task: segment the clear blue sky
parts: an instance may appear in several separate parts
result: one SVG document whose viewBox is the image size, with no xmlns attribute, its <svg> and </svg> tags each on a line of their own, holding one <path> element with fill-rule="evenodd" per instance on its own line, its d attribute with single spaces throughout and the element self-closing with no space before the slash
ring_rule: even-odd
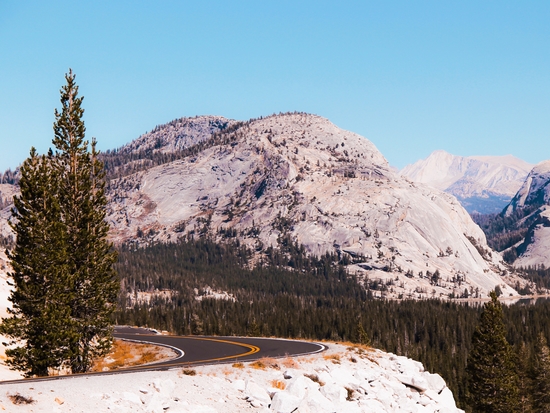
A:
<svg viewBox="0 0 550 413">
<path fill-rule="evenodd" d="M 440 148 L 457 155 L 514 155 L 533 163 L 550 158 L 550 1 L 296 1 L 54 1 L 0 0 L 0 170 L 16 167 L 27 156 L 31 145 L 44 153 L 51 145 L 54 108 L 59 107 L 59 91 L 69 66 L 76 74 L 84 102 L 87 137 L 96 136 L 101 150 L 119 147 L 162 123 L 184 116 L 211 114 L 242 120 L 269 114 L 297 110 L 321 115 L 341 127 L 358 133 L 373 141 L 392 165 L 401 168 Z"/>
</svg>

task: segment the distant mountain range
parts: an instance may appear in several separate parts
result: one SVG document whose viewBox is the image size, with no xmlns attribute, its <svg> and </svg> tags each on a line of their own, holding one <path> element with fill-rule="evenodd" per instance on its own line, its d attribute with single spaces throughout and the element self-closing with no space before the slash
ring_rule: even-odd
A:
<svg viewBox="0 0 550 413">
<path fill-rule="evenodd" d="M 486 216 L 473 216 L 485 232 L 490 246 L 504 254 L 505 260 L 517 267 L 550 267 L 550 161 L 545 161 L 533 166 L 512 156 L 496 157 L 462 157 L 449 154 L 443 151 L 435 151 L 428 157 L 404 168 L 400 173 L 417 182 L 422 182 L 454 195 L 470 213 L 493 214 Z"/>
<path fill-rule="evenodd" d="M 453 155 L 439 149 L 425 159 L 403 168 L 401 174 L 416 182 L 424 183 L 456 196 L 469 213 L 480 213 L 484 214 L 501 212 L 508 204 L 522 185 L 533 165 L 510 155 L 504 156 L 477 156 L 465 157 Z"/>
<path fill-rule="evenodd" d="M 229 239 L 236 240 L 256 251 L 256 261 L 270 249 L 290 244 L 303 245 L 307 253 L 316 255 L 335 252 L 349 261 L 348 270 L 366 285 L 375 280 L 382 286 L 377 294 L 395 298 L 459 297 L 475 294 L 485 295 L 497 286 L 507 295 L 516 293 L 514 287 L 525 285 L 526 281 L 508 273 L 500 255 L 488 248 L 485 235 L 455 198 L 432 186 L 416 183 L 392 170 L 383 156 L 370 141 L 354 133 L 342 130 L 324 118 L 304 113 L 289 113 L 241 122 L 213 116 L 182 118 L 156 128 L 123 147 L 104 154 L 109 180 L 108 184 L 110 236 L 115 243 L 173 242 L 184 236 L 208 236 L 220 242 Z M 511 197 L 521 185 L 526 164 L 511 157 L 499 164 L 496 160 L 502 158 L 454 159 L 450 154 L 440 153 L 426 164 L 432 167 L 409 167 L 409 176 L 442 177 L 434 165 L 446 165 L 446 176 L 437 184 L 455 188 L 465 197 L 471 195 L 482 198 L 491 194 Z M 0 233 L 8 235 L 10 231 L 6 223 L 10 208 L 5 208 L 0 215 Z M 486 183 L 490 189 L 481 189 L 482 185 L 470 176 Z"/>
</svg>

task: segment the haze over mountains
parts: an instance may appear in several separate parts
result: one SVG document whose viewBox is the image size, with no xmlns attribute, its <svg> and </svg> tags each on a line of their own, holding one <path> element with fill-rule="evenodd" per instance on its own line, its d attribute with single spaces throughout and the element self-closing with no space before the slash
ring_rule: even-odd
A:
<svg viewBox="0 0 550 413">
<path fill-rule="evenodd" d="M 293 243 L 304 246 L 306 252 L 317 255 L 336 252 L 351 262 L 347 268 L 366 284 L 375 279 L 387 285 L 385 296 L 415 298 L 484 295 L 497 286 L 507 295 L 517 293 L 512 286 L 524 285 L 525 281 L 508 274 L 500 255 L 488 248 L 484 234 L 455 197 L 430 186 L 413 182 L 392 170 L 383 156 L 370 141 L 354 133 L 342 130 L 324 118 L 302 113 L 291 113 L 241 122 L 213 116 L 179 119 L 158 127 L 125 146 L 104 155 L 110 176 L 108 218 L 112 228 L 111 237 L 114 242 L 172 242 L 183 236 L 210 236 L 218 240 L 235 239 L 255 250 L 257 260 L 269 248 Z M 438 185 L 451 188 L 465 197 L 505 196 L 512 197 L 521 185 L 527 164 L 512 157 L 501 159 L 486 157 L 463 159 L 439 152 L 423 166 L 409 167 L 410 174 L 424 180 L 439 176 Z M 5 220 L 9 214 L 4 208 L 0 229 L 4 235 L 9 233 Z M 447 176 L 436 172 L 441 165 L 447 168 Z"/>
<path fill-rule="evenodd" d="M 522 185 L 533 165 L 511 155 L 503 156 L 475 156 L 465 157 L 453 155 L 441 150 L 436 150 L 427 158 L 416 162 L 402 169 L 401 174 L 416 182 L 424 183 L 456 196 L 464 207 L 471 213 L 499 213 L 510 201 Z"/>
<path fill-rule="evenodd" d="M 475 217 L 491 237 L 489 244 L 504 254 L 508 262 L 519 268 L 542 266 L 550 267 L 550 213 L 549 209 L 550 197 L 550 161 L 545 161 L 533 166 L 513 156 L 492 157 L 488 156 L 462 157 L 449 154 L 444 151 L 435 151 L 428 157 L 404 168 L 401 173 L 413 180 L 431 185 L 454 195 L 470 213 L 498 214 L 491 218 Z"/>
</svg>

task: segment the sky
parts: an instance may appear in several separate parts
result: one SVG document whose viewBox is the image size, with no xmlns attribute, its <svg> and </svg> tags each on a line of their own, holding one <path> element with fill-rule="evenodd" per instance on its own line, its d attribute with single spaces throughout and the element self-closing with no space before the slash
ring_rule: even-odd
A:
<svg viewBox="0 0 550 413">
<path fill-rule="evenodd" d="M 399 169 L 440 149 L 459 156 L 511 154 L 534 164 L 550 157 L 550 1 L 338 1 L 240 1 L 144 1 L 53 1 L 0 0 L 0 171 L 18 166 L 27 156 L 32 145 L 42 154 L 52 146 L 54 109 L 60 107 L 59 92 L 69 67 L 73 69 L 83 102 L 88 140 L 96 136 L 100 150 L 118 148 L 157 126 L 178 118 L 210 114 L 241 120 L 287 111 L 301 111 L 321 115 L 340 127 L 357 133 L 372 141 L 391 164 Z"/>
</svg>

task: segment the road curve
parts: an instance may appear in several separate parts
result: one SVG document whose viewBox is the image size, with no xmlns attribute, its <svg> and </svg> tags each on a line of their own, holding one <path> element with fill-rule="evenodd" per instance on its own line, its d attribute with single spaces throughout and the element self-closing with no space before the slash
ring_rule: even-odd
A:
<svg viewBox="0 0 550 413">
<path fill-rule="evenodd" d="M 180 355 L 174 359 L 142 366 L 137 366 L 117 371 L 156 370 L 177 367 L 244 361 L 251 361 L 266 357 L 272 357 L 297 356 L 321 352 L 327 348 L 323 345 L 318 343 L 282 339 L 264 338 L 236 337 L 202 336 L 176 336 L 156 334 L 147 329 L 127 327 L 116 327 L 114 334 L 114 338 L 157 344 L 172 348 Z"/>
<path fill-rule="evenodd" d="M 257 360 L 267 356 L 275 358 L 289 356 L 293 357 L 321 352 L 327 349 L 323 344 L 293 340 L 266 338 L 232 337 L 204 336 L 176 336 L 156 334 L 153 330 L 141 328 L 116 326 L 114 333 L 114 338 L 161 345 L 172 348 L 176 354 L 175 358 L 159 362 L 103 372 L 98 372 L 58 376 L 54 376 L 17 380 L 0 381 L 0 385 L 25 381 L 27 382 L 64 379 L 86 375 L 107 375 L 141 371 L 166 370 L 172 368 L 234 362 L 245 362 Z"/>
</svg>

